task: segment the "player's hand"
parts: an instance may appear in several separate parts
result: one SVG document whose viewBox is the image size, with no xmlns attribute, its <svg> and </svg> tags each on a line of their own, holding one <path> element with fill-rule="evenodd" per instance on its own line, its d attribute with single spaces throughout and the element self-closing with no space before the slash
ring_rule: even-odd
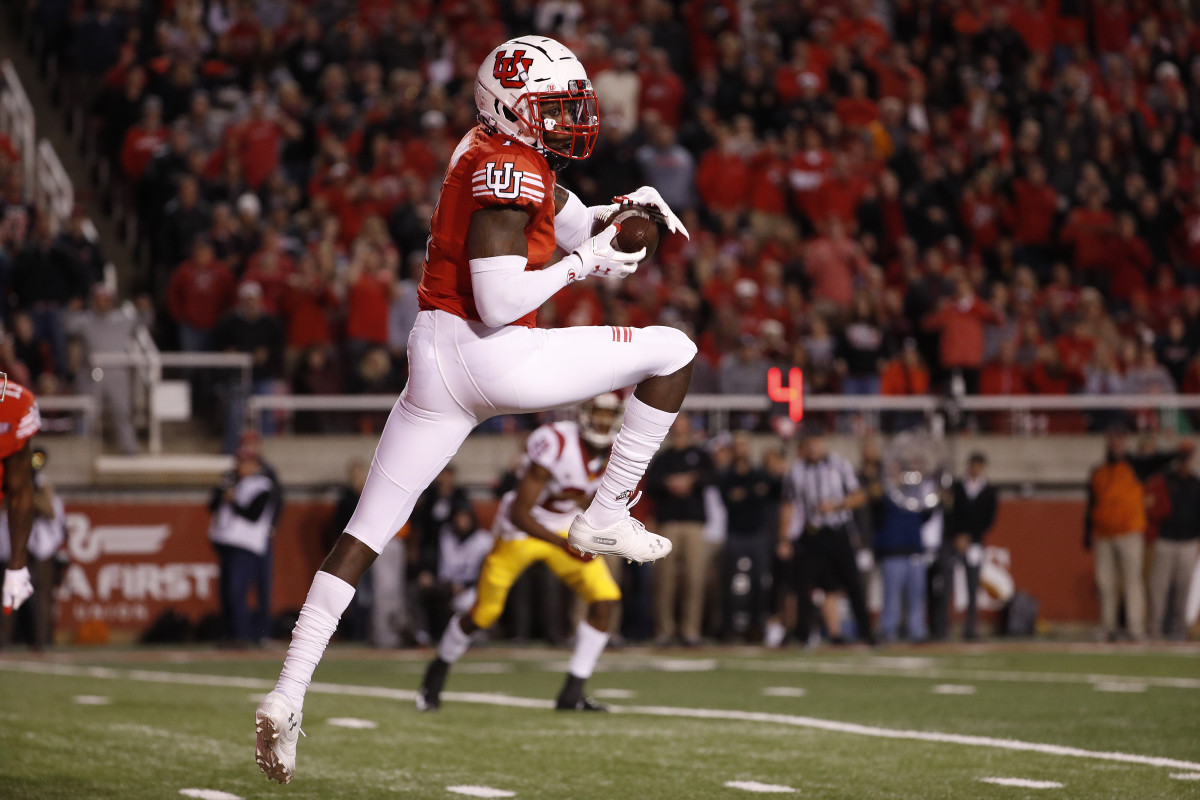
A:
<svg viewBox="0 0 1200 800">
<path fill-rule="evenodd" d="M 561 547 L 570 555 L 574 558 L 584 563 L 589 563 L 596 557 L 592 554 L 583 552 L 571 547 L 565 534 L 561 539 Z"/>
<path fill-rule="evenodd" d="M 647 254 L 644 247 L 634 253 L 626 253 L 616 250 L 611 244 L 621 227 L 617 224 L 612 224 L 591 238 L 586 240 L 569 255 L 579 259 L 582 264 L 582 272 L 574 277 L 576 281 L 588 276 L 624 278 L 636 271 L 638 264 Z"/>
<path fill-rule="evenodd" d="M 6 570 L 3 581 L 2 598 L 3 614 L 8 615 L 21 606 L 33 593 L 34 589 L 28 568 L 24 568 L 17 570 Z"/>
<path fill-rule="evenodd" d="M 656 189 L 650 186 L 642 186 L 630 194 L 612 198 L 617 204 L 633 204 L 646 208 L 655 220 L 666 225 L 671 233 L 680 233 L 686 238 L 690 239 L 688 231 Z"/>
</svg>

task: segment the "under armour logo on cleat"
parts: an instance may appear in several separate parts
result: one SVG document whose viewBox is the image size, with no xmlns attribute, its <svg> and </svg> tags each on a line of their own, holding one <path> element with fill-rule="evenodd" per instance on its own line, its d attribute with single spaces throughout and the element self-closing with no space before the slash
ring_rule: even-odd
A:
<svg viewBox="0 0 1200 800">
<path fill-rule="evenodd" d="M 626 500 L 633 494 L 633 490 L 627 489 L 619 493 L 615 498 L 615 500 L 618 501 Z"/>
<path fill-rule="evenodd" d="M 295 728 L 297 724 L 295 720 L 295 715 L 293 711 L 289 716 L 289 731 Z"/>
<path fill-rule="evenodd" d="M 607 545 L 611 546 L 617 544 L 615 539 L 599 537 L 592 537 L 593 542 L 600 544 Z"/>
</svg>

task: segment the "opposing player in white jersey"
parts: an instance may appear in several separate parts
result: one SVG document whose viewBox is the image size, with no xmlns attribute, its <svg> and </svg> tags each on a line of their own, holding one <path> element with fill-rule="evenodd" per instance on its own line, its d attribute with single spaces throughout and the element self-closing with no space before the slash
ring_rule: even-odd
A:
<svg viewBox="0 0 1200 800">
<path fill-rule="evenodd" d="M 453 153 L 433 216 L 419 296 L 420 310 L 408 343 L 410 378 L 382 433 L 357 510 L 315 577 L 300 614 L 277 686 L 256 709 L 256 760 L 264 773 L 283 784 L 292 780 L 304 699 L 314 671 L 362 574 L 407 520 L 420 493 L 444 467 L 476 424 L 492 416 L 562 407 L 636 384 L 593 502 L 572 521 L 568 542 L 582 550 L 649 562 L 669 554 L 671 542 L 650 532 L 629 516 L 627 504 L 674 420 L 690 383 L 696 346 L 673 328 L 572 327 L 545 331 L 535 328 L 535 310 L 566 284 L 593 276 L 626 277 L 646 252 L 622 253 L 612 248 L 616 225 L 594 232 L 615 206 L 584 207 L 577 197 L 557 185 L 555 170 L 591 154 L 599 131 L 598 102 L 582 65 L 571 51 L 551 38 L 523 37 L 504 43 L 489 54 L 476 75 L 475 96 L 480 124 L 465 136 Z M 622 199 L 651 210 L 670 232 L 687 233 L 656 190 L 643 186 Z"/>
<path fill-rule="evenodd" d="M 415 702 L 419 710 L 430 711 L 440 707 L 440 695 L 451 666 L 464 654 L 475 631 L 490 629 L 500 616 L 513 583 L 533 564 L 541 561 L 588 604 L 587 618 L 578 622 L 574 654 L 555 707 L 560 710 L 606 711 L 582 691 L 609 639 L 610 628 L 621 593 L 605 561 L 577 551 L 568 544 L 567 533 L 577 513 L 589 503 L 599 485 L 616 434 L 623 405 L 619 396 L 610 392 L 580 406 L 579 422 L 562 421 L 541 426 L 529 436 L 517 488 L 503 495 L 492 528 L 496 540 L 479 573 L 476 601 L 468 614 L 453 616 L 439 645 L 437 657 L 429 664 Z"/>
</svg>

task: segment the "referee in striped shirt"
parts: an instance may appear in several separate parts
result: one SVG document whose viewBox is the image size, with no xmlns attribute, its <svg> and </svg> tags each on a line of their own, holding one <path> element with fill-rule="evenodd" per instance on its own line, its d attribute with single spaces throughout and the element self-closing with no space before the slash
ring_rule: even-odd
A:
<svg viewBox="0 0 1200 800">
<path fill-rule="evenodd" d="M 798 616 L 796 633 L 801 643 L 808 642 L 814 610 L 811 595 L 815 586 L 837 586 L 847 593 L 855 619 L 860 640 L 874 645 L 874 636 L 851 540 L 854 510 L 866 503 L 866 493 L 861 489 L 853 466 L 842 455 L 828 452 L 824 431 L 818 427 L 806 428 L 801 448 L 801 457 L 793 461 L 784 477 L 777 554 L 783 565 L 790 564 L 793 584 L 798 595 Z"/>
</svg>

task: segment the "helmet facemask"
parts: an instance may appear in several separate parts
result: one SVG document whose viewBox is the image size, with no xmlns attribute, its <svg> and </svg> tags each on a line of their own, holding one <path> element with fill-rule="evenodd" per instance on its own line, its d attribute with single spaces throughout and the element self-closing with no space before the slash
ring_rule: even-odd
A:
<svg viewBox="0 0 1200 800">
<path fill-rule="evenodd" d="M 578 414 L 580 435 L 587 444 L 598 449 L 606 449 L 610 447 L 621 426 L 624 404 L 616 393 L 607 393 L 581 405 Z"/>
<path fill-rule="evenodd" d="M 494 104 L 497 112 L 512 122 L 520 122 L 524 128 L 530 144 L 550 160 L 580 160 L 588 158 L 593 151 L 598 137 L 599 121 L 597 100 L 589 80 L 572 80 L 567 91 L 528 92 L 522 95 L 511 109 L 497 99 Z"/>
</svg>

